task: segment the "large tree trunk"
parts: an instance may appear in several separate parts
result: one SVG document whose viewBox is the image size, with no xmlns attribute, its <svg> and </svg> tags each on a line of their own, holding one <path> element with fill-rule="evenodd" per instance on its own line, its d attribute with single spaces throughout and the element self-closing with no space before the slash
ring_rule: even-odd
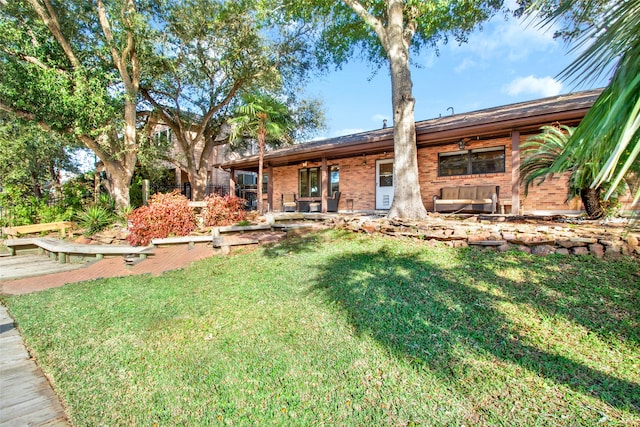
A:
<svg viewBox="0 0 640 427">
<path fill-rule="evenodd" d="M 390 63 L 394 127 L 394 199 L 388 214 L 390 218 L 394 217 L 420 219 L 427 217 L 427 212 L 421 197 L 418 173 L 417 151 L 414 110 L 415 102 L 412 92 L 412 80 L 409 65 L 409 53 L 403 37 L 403 13 L 402 2 L 393 2 L 393 6 L 389 7 L 389 20 L 386 51 Z"/>
<path fill-rule="evenodd" d="M 196 201 L 200 201 L 204 200 L 206 194 L 206 190 L 208 174 L 208 170 L 205 168 L 201 168 L 197 170 L 187 171 L 187 173 L 192 192 L 192 200 Z"/>
<path fill-rule="evenodd" d="M 601 196 L 600 198 L 601 188 L 587 188 L 580 190 L 580 195 L 587 214 L 590 219 L 598 219 L 603 217 L 605 213 L 602 207 Z"/>
<path fill-rule="evenodd" d="M 109 192 L 114 201 L 117 208 L 121 208 L 129 206 L 130 200 L 129 195 L 130 185 L 133 174 L 135 163 L 135 155 L 132 163 L 130 158 L 128 163 L 125 159 L 125 161 L 115 161 L 111 160 L 103 161 L 104 166 L 107 176 L 107 180 L 106 185 Z"/>
</svg>

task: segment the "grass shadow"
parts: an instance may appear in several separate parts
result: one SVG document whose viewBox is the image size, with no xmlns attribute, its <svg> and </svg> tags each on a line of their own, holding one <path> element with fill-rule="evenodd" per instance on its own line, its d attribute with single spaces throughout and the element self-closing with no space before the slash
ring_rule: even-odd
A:
<svg viewBox="0 0 640 427">
<path fill-rule="evenodd" d="M 497 307 L 498 303 L 518 304 L 526 302 L 535 291 L 532 287 L 515 280 L 497 276 L 493 270 L 458 273 L 470 268 L 474 269 L 487 259 L 465 259 L 477 256 L 478 251 L 447 252 L 462 254 L 460 259 L 451 259 L 451 267 L 445 262 L 435 263 L 417 252 L 395 251 L 385 247 L 377 250 L 338 254 L 319 268 L 316 290 L 324 293 L 332 301 L 337 301 L 347 314 L 357 332 L 371 336 L 399 357 L 407 359 L 421 369 L 429 369 L 444 380 L 453 383 L 465 368 L 461 360 L 465 355 L 477 353 L 486 355 L 521 366 L 543 378 L 565 385 L 582 394 L 594 397 L 616 408 L 640 413 L 640 384 L 620 378 L 575 360 L 568 356 L 532 344 L 528 336 L 521 334 L 511 318 Z M 572 307 L 564 309 L 560 304 L 544 303 L 544 299 L 537 299 L 534 305 L 549 312 L 559 312 L 582 320 L 586 327 L 602 330 L 602 325 L 594 325 L 576 313 L 583 307 L 590 307 L 587 294 Z M 482 282 L 497 282 L 500 289 L 479 287 L 476 277 L 481 277 Z"/>
</svg>

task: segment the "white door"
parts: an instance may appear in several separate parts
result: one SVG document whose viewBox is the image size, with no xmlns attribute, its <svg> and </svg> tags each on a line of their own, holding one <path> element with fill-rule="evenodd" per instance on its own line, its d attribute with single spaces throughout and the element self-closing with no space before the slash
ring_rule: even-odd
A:
<svg viewBox="0 0 640 427">
<path fill-rule="evenodd" d="M 386 210 L 390 209 L 394 195 L 393 159 L 377 160 L 376 163 L 376 210 Z"/>
</svg>

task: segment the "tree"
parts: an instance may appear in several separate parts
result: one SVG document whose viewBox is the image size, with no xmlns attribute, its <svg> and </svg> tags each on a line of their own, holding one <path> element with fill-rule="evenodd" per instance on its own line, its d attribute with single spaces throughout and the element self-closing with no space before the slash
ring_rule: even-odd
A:
<svg viewBox="0 0 640 427">
<path fill-rule="evenodd" d="M 294 129 L 294 121 L 286 105 L 268 94 L 262 93 L 254 93 L 243 96 L 243 103 L 236 110 L 236 116 L 230 120 L 231 128 L 231 141 L 243 140 L 247 138 L 257 140 L 259 153 L 257 197 L 257 209 L 259 213 L 263 213 L 262 196 L 263 167 L 265 147 L 268 141 L 271 146 L 292 142 L 292 136 Z"/>
<path fill-rule="evenodd" d="M 186 4 L 181 1 L 167 2 L 165 18 L 159 22 L 160 30 L 153 41 L 155 53 L 144 71 L 141 93 L 153 109 L 154 120 L 169 126 L 177 143 L 159 156 L 187 173 L 195 199 L 201 200 L 204 196 L 212 153 L 216 146 L 228 143 L 228 136 L 224 134 L 224 124 L 233 111 L 232 104 L 240 90 L 251 91 L 260 86 L 274 88 L 279 85 L 280 78 L 265 42 L 260 33 L 261 28 L 245 3 L 234 1 L 214 3 L 204 0 L 194 0 Z"/>
<path fill-rule="evenodd" d="M 193 0 L 185 4 L 181 1 L 168 2 L 154 41 L 154 54 L 143 73 L 141 93 L 153 109 L 153 121 L 165 124 L 172 130 L 176 145 L 156 148 L 160 158 L 169 162 L 186 173 L 193 189 L 193 197 L 199 200 L 204 197 L 212 151 L 218 146 L 229 143 L 226 121 L 231 117 L 238 102 L 240 92 L 263 90 L 285 94 L 297 90 L 308 68 L 304 46 L 303 31 L 289 31 L 286 27 L 265 18 L 260 12 L 260 2 L 237 1 L 213 2 L 206 0 Z M 321 119 L 317 108 L 301 108 L 302 111 Z M 317 107 L 313 102 L 299 101 L 302 106 Z"/>
<path fill-rule="evenodd" d="M 636 180 L 635 204 L 640 198 L 640 189 L 637 185 L 640 148 L 640 2 L 628 0 L 614 3 L 598 0 L 583 2 L 575 0 L 562 1 L 545 0 L 529 5 L 529 14 L 540 13 L 547 18 L 545 23 L 564 22 L 568 31 L 560 32 L 575 44 L 574 50 L 583 50 L 578 58 L 561 73 L 562 78 L 580 82 L 596 79 L 609 70 L 613 73 L 609 83 L 574 132 L 550 169 L 556 173 L 571 169 L 594 168 L 596 172 L 589 183 L 590 188 L 596 189 L 608 182 L 605 199 L 609 198 L 625 177 Z"/>
<path fill-rule="evenodd" d="M 0 53 L 3 66 L 0 72 L 0 109 L 13 113 L 18 117 L 38 123 L 45 129 L 73 135 L 100 158 L 108 175 L 109 189 L 118 206 L 129 205 L 129 184 L 135 167 L 138 144 L 136 132 L 137 120 L 136 107 L 140 72 L 139 41 L 144 39 L 145 23 L 137 9 L 135 0 L 122 0 L 106 4 L 101 0 L 88 2 L 79 0 L 60 3 L 49 0 L 18 0 L 2 5 L 0 12 Z"/>
<path fill-rule="evenodd" d="M 446 42 L 451 35 L 459 42 L 465 42 L 468 34 L 480 23 L 487 19 L 502 6 L 502 0 L 451 0 L 438 2 L 413 0 L 408 1 L 396 0 L 375 1 L 371 0 L 345 0 L 338 2 L 323 0 L 306 0 L 287 3 L 288 9 L 293 18 L 310 21 L 317 20 L 322 27 L 318 47 L 319 58 L 327 63 L 344 64 L 359 48 L 367 59 L 377 65 L 388 64 L 391 78 L 394 128 L 394 159 L 395 195 L 388 217 L 424 218 L 427 214 L 420 193 L 418 174 L 414 110 L 415 100 L 413 93 L 410 63 L 411 54 L 418 54 L 423 47 L 436 47 L 437 42 Z"/>
<path fill-rule="evenodd" d="M 64 137 L 53 132 L 45 132 L 38 126 L 32 123 L 0 117 L 0 188 L 13 187 L 19 187 L 20 194 L 33 196 L 39 199 L 50 188 L 59 188 L 61 184 L 61 175 L 62 171 L 79 172 L 77 167 L 70 154 L 71 150 L 67 148 L 71 145 Z"/>
</svg>

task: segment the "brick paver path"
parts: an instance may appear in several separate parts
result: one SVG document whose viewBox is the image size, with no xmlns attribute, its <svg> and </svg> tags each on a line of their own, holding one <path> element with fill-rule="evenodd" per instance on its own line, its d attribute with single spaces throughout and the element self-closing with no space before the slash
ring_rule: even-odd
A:
<svg viewBox="0 0 640 427">
<path fill-rule="evenodd" d="M 193 262 L 214 255 L 211 245 L 199 244 L 190 249 L 186 244 L 158 248 L 154 249 L 155 254 L 132 266 L 127 266 L 123 257 L 106 258 L 95 262 L 86 267 L 71 271 L 64 272 L 28 278 L 5 281 L 0 282 L 0 294 L 16 295 L 34 292 L 71 283 L 110 277 L 119 277 L 143 274 L 159 275 L 167 271 L 178 269 L 190 264 Z M 287 234 L 280 232 L 264 232 L 260 233 L 247 233 L 241 236 L 235 237 L 239 239 L 246 238 L 258 240 L 262 243 L 274 242 L 282 239 Z M 226 240 L 232 240 L 235 236 L 228 236 Z"/>
</svg>

